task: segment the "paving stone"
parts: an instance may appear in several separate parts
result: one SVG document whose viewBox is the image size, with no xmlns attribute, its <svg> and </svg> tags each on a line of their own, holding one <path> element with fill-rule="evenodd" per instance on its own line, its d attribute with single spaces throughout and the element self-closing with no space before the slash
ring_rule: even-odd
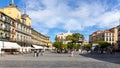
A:
<svg viewBox="0 0 120 68">
<path fill-rule="evenodd" d="M 34 57 L 33 54 L 29 54 L 13 55 L 7 55 L 3 57 L 0 57 L 0 68 L 120 68 L 120 57 L 119 55 L 113 56 L 115 55 L 104 55 L 88 54 L 80 55 L 76 53 L 73 57 L 70 57 L 70 54 L 62 54 L 50 53 L 46 53 L 44 56 Z"/>
</svg>

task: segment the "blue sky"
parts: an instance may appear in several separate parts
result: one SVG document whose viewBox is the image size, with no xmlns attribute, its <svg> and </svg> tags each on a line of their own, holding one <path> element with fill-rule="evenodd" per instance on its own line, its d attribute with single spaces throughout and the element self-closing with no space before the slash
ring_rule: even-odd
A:
<svg viewBox="0 0 120 68">
<path fill-rule="evenodd" d="M 104 30 L 118 25 L 119 24 L 120 12 L 120 0 L 15 0 L 15 5 L 17 5 L 19 9 L 23 12 L 24 8 L 24 4 L 26 4 L 26 7 L 27 13 L 32 19 L 32 27 L 39 32 L 41 32 L 43 34 L 47 35 L 51 37 L 51 41 L 54 41 L 54 37 L 58 34 L 63 32 L 67 32 L 69 29 L 72 33 L 74 32 L 78 32 L 84 35 L 87 41 L 88 39 L 90 34 L 95 31 L 98 30 Z M 3 6 L 8 6 L 11 1 L 12 0 L 0 0 L 0 8 L 5 7 Z"/>
</svg>

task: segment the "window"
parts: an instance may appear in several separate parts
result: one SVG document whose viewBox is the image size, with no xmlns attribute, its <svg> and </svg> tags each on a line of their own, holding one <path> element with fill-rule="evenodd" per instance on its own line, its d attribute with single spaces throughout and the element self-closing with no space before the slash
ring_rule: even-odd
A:
<svg viewBox="0 0 120 68">
<path fill-rule="evenodd" d="M 5 34 L 5 37 L 7 37 L 7 34 Z"/>
<path fill-rule="evenodd" d="M 112 38 L 112 41 L 114 41 L 114 38 Z"/>
<path fill-rule="evenodd" d="M 17 34 L 17 38 L 19 41 L 19 34 Z"/>
<path fill-rule="evenodd" d="M 25 25 L 26 21 L 25 18 L 24 20 L 23 18 L 22 21 Z"/>
<path fill-rule="evenodd" d="M 2 20 L 5 21 L 5 16 L 2 16 Z"/>
<path fill-rule="evenodd" d="M 3 33 L 1 32 L 0 34 L 3 39 Z"/>
<path fill-rule="evenodd" d="M 110 36 L 109 41 L 112 41 L 112 38 Z"/>
<path fill-rule="evenodd" d="M 106 38 L 106 41 L 108 41 L 108 38 Z"/>
<path fill-rule="evenodd" d="M 13 22 L 12 19 L 10 23 L 12 26 Z"/>
<path fill-rule="evenodd" d="M 0 38 L 1 38 L 3 33 L 0 33 Z"/>
<path fill-rule="evenodd" d="M 2 18 L 1 16 L 2 16 L 0 12 L 0 21 Z"/>
<path fill-rule="evenodd" d="M 1 23 L 0 26 L 1 27 L 4 25 Z"/>
<path fill-rule="evenodd" d="M 11 37 L 14 38 L 14 36 Z"/>
<path fill-rule="evenodd" d="M 0 33 L 1 36 L 3 33 Z"/>
</svg>

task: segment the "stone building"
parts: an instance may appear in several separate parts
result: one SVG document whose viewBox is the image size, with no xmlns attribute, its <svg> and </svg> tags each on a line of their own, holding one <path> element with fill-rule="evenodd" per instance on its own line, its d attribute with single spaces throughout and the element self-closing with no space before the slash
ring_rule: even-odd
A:
<svg viewBox="0 0 120 68">
<path fill-rule="evenodd" d="M 19 45 L 20 45 L 19 51 L 23 53 L 25 53 L 31 51 L 32 45 L 35 44 L 39 46 L 48 45 L 48 44 L 50 41 L 50 37 L 49 37 L 38 32 L 31 27 L 31 18 L 26 13 L 22 14 L 20 10 L 17 6 L 14 5 L 14 0 L 12 0 L 11 4 L 8 6 L 4 7 L 0 9 L 0 41 L 6 42 L 17 43 Z"/>
</svg>

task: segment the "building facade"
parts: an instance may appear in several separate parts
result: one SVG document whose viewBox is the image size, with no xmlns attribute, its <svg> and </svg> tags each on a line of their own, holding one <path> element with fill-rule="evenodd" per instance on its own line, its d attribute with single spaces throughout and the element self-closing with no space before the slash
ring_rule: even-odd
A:
<svg viewBox="0 0 120 68">
<path fill-rule="evenodd" d="M 92 43 L 98 40 L 102 39 L 103 41 L 102 33 L 104 32 L 100 30 L 97 31 L 92 33 L 89 37 L 89 42 Z"/>
<path fill-rule="evenodd" d="M 49 37 L 42 34 L 38 32 L 32 28 L 31 32 L 32 36 L 32 44 L 42 46 L 48 46 L 49 41 L 50 43 L 50 38 Z"/>
<path fill-rule="evenodd" d="M 10 37 L 11 31 L 9 30 L 13 30 L 9 28 L 13 26 L 10 25 L 10 21 L 6 20 L 9 19 L 7 18 L 12 19 L 3 13 L 1 11 L 0 14 L 0 40 L 2 41 L 10 39 Z"/>
<path fill-rule="evenodd" d="M 49 37 L 38 32 L 31 27 L 31 19 L 26 13 L 22 14 L 20 10 L 19 11 L 18 7 L 15 6 L 13 0 L 12 3 L 8 6 L 0 9 L 0 41 L 4 41 L 15 42 L 21 46 L 20 51 L 21 52 L 29 52 L 29 51 L 33 44 L 40 45 L 48 45 L 48 44 L 50 41 L 50 37 Z"/>
<path fill-rule="evenodd" d="M 118 48 L 120 51 L 120 24 L 118 27 L 118 42 L 117 40 L 118 44 Z"/>
<path fill-rule="evenodd" d="M 64 44 L 66 44 L 71 41 L 66 41 L 66 37 L 70 35 L 71 35 L 73 34 L 69 31 L 66 33 L 61 33 L 56 36 L 56 38 L 59 38 L 59 41 L 63 43 Z"/>
<path fill-rule="evenodd" d="M 90 43 L 94 43 L 96 41 L 101 41 L 99 40 L 104 41 L 105 41 L 115 46 L 116 47 L 117 47 L 118 35 L 118 27 L 115 27 L 104 31 L 100 31 L 100 30 L 93 33 L 89 36 L 89 41 Z"/>
</svg>

